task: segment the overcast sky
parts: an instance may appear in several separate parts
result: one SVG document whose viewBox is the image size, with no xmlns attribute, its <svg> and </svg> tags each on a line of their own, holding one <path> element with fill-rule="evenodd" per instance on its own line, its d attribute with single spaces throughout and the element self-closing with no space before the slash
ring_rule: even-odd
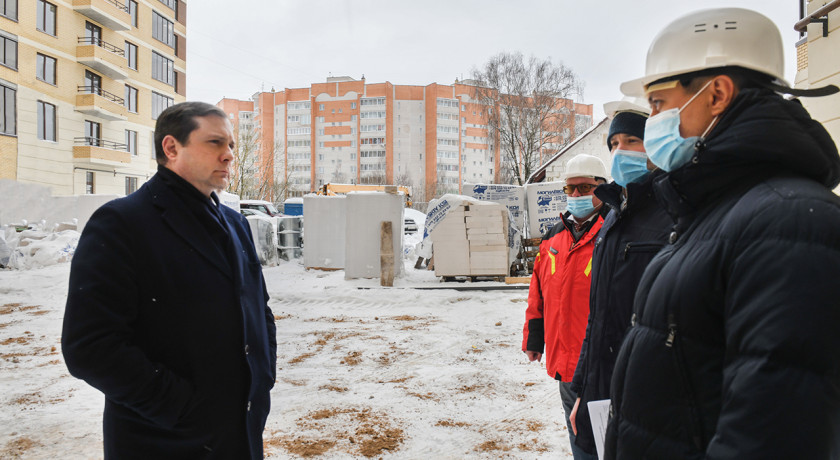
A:
<svg viewBox="0 0 840 460">
<path fill-rule="evenodd" d="M 799 19 L 798 0 L 656 0 L 634 1 L 621 0 L 581 1 L 555 0 L 426 0 L 422 1 L 376 0 L 198 0 L 188 2 L 187 26 L 187 99 L 215 103 L 224 97 L 246 99 L 259 90 L 308 87 L 312 83 L 325 81 L 328 76 L 366 77 L 368 83 L 390 82 L 397 85 L 452 84 L 456 78 L 466 78 L 496 53 L 517 51 L 571 67 L 585 84 L 582 103 L 593 104 L 597 122 L 603 115 L 603 103 L 622 98 L 618 88 L 620 82 L 643 76 L 646 51 L 653 37 L 671 20 L 697 9 L 726 6 L 749 7 L 769 17 L 780 29 L 785 46 L 786 78 L 791 84 L 795 74 L 795 43 L 799 38 L 792 25 Z"/>
</svg>

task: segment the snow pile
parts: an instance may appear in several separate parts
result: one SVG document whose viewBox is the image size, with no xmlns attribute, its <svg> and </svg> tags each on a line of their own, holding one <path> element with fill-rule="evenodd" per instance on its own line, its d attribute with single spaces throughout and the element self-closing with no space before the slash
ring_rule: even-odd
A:
<svg viewBox="0 0 840 460">
<path fill-rule="evenodd" d="M 422 212 L 414 209 L 406 208 L 404 212 L 404 217 L 413 219 L 417 226 L 418 230 L 411 234 L 403 234 L 403 258 L 412 261 L 417 260 L 419 247 L 423 240 L 423 230 L 425 227 L 426 215 Z"/>
<path fill-rule="evenodd" d="M 80 235 L 78 231 L 70 229 L 49 232 L 37 228 L 25 230 L 18 233 L 14 227 L 6 227 L 3 240 L 0 244 L 0 265 L 19 270 L 26 270 L 44 267 L 70 261 L 77 247 Z M 8 257 L 4 259 L 4 253 L 8 253 Z"/>
</svg>

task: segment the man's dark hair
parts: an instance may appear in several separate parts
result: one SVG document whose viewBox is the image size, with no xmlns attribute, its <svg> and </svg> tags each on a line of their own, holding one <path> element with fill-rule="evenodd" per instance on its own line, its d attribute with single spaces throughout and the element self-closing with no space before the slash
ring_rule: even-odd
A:
<svg viewBox="0 0 840 460">
<path fill-rule="evenodd" d="M 181 145 L 186 145 L 191 132 L 198 128 L 196 118 L 208 116 L 215 116 L 226 118 L 225 112 L 217 106 L 202 102 L 193 101 L 176 104 L 165 109 L 157 118 L 154 134 L 156 160 L 159 165 L 167 164 L 167 158 L 163 150 L 162 141 L 167 135 L 172 135 Z"/>
</svg>

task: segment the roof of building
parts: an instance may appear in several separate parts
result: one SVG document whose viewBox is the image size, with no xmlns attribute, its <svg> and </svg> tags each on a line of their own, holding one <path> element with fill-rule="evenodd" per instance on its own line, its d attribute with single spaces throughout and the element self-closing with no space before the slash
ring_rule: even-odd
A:
<svg viewBox="0 0 840 460">
<path fill-rule="evenodd" d="M 525 184 L 542 182 L 545 180 L 547 168 L 566 153 L 577 144 L 590 135 L 602 125 L 608 122 L 610 120 L 606 117 L 598 123 L 592 126 L 564 147 L 530 175 Z"/>
</svg>

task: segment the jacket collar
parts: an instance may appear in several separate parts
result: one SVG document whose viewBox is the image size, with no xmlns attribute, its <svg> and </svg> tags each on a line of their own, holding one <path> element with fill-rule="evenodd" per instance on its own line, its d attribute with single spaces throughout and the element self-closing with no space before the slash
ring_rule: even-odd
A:
<svg viewBox="0 0 840 460">
<path fill-rule="evenodd" d="M 208 200 L 187 182 L 166 168 L 159 166 L 157 174 L 150 179 L 148 183 L 153 205 L 160 211 L 162 220 L 170 227 L 177 236 L 183 239 L 186 243 L 218 269 L 226 275 L 232 278 L 233 274 L 231 268 L 223 254 L 221 258 L 216 244 L 211 240 L 211 236 L 189 209 L 189 205 L 196 205 L 190 201 L 196 197 L 187 197 L 183 195 L 190 189 L 184 188 L 184 183 L 198 193 L 201 199 Z M 229 226 L 222 216 L 226 230 L 230 231 Z M 178 184 L 181 180 L 183 184 Z"/>
</svg>

